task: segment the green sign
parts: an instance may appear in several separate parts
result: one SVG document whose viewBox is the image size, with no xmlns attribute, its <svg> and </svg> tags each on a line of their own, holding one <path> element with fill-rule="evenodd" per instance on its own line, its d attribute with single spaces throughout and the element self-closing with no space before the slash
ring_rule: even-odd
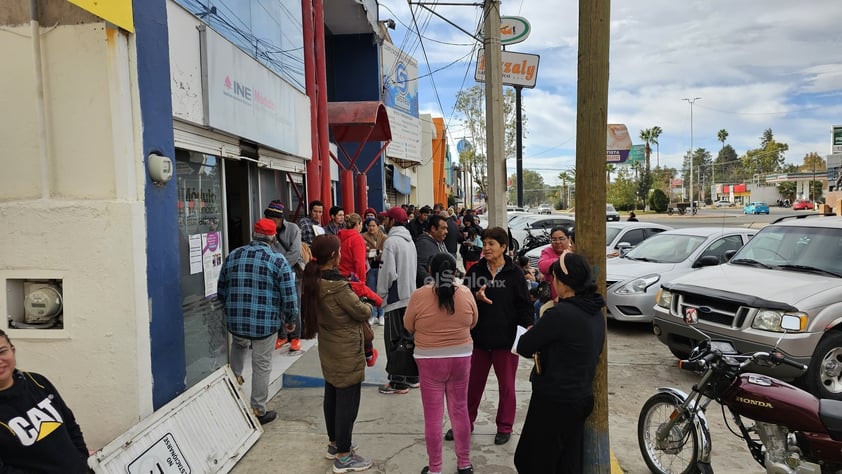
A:
<svg viewBox="0 0 842 474">
<path fill-rule="evenodd" d="M 842 126 L 834 126 L 832 130 L 832 153 L 842 153 Z"/>
<path fill-rule="evenodd" d="M 645 145 L 632 145 L 632 147 L 630 150 L 629 157 L 625 164 L 632 164 L 636 162 L 644 163 L 645 159 Z"/>
</svg>

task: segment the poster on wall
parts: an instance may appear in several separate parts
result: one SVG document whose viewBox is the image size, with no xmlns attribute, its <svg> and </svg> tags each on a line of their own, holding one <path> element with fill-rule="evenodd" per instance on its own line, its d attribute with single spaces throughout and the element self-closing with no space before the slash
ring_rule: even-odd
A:
<svg viewBox="0 0 842 474">
<path fill-rule="evenodd" d="M 386 151 L 387 156 L 400 159 L 421 162 L 421 124 L 419 118 L 418 85 L 418 71 L 417 60 L 403 52 L 392 44 L 384 42 L 381 48 L 381 72 L 384 93 L 383 100 L 389 119 L 392 136 L 392 141 Z"/>
<path fill-rule="evenodd" d="M 221 232 L 211 232 L 202 234 L 202 260 L 204 273 L 205 289 L 205 296 L 208 297 L 217 294 L 217 284 L 219 275 L 223 261 L 221 243 Z"/>
</svg>

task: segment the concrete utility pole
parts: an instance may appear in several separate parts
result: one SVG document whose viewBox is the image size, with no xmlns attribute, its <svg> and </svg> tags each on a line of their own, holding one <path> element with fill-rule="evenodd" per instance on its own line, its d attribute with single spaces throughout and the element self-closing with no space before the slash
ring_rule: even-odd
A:
<svg viewBox="0 0 842 474">
<path fill-rule="evenodd" d="M 696 100 L 700 100 L 700 97 L 696 97 L 692 99 L 686 98 L 682 99 L 686 101 L 690 104 L 690 166 L 689 164 L 690 172 L 690 210 L 692 216 L 695 205 L 694 200 L 694 176 L 693 172 L 694 164 L 693 135 L 693 106 Z"/>
<path fill-rule="evenodd" d="M 591 264 L 600 293 L 605 294 L 606 284 L 605 266 L 606 262 L 605 246 L 606 226 L 605 210 L 606 198 L 606 153 L 610 26 L 610 0 L 579 0 L 579 15 L 576 156 L 576 189 L 587 190 L 587 199 L 577 199 L 576 210 L 576 252 L 585 256 Z M 610 455 L 608 421 L 607 338 L 597 367 L 594 383 L 595 406 L 585 426 L 583 473 L 610 473 Z"/>
<path fill-rule="evenodd" d="M 485 0 L 483 8 L 484 22 L 485 87 L 486 101 L 486 135 L 487 149 L 486 153 L 488 168 L 487 197 L 488 226 L 507 227 L 506 210 L 506 167 L 503 142 L 504 138 L 503 113 L 502 74 L 502 60 L 500 36 L 500 5 L 499 0 Z"/>
</svg>

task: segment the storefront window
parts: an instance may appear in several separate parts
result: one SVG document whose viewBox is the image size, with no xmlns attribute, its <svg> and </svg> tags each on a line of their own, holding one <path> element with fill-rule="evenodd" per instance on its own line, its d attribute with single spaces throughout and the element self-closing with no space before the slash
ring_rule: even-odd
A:
<svg viewBox="0 0 842 474">
<path fill-rule="evenodd" d="M 216 282 L 223 260 L 223 245 L 222 182 L 221 159 L 216 156 L 176 149 L 176 174 L 178 186 L 178 206 L 181 285 L 185 335 L 186 369 L 187 385 L 191 386 L 227 363 L 227 335 L 222 304 L 216 299 Z"/>
</svg>

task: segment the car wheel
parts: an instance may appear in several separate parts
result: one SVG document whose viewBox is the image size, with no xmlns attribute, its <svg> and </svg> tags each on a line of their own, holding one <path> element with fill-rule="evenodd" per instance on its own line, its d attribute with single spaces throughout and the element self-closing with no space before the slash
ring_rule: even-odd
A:
<svg viewBox="0 0 842 474">
<path fill-rule="evenodd" d="M 829 332 L 821 339 L 814 352 L 808 370 L 805 375 L 805 385 L 808 390 L 819 398 L 828 398 L 842 401 L 842 331 L 834 330 Z"/>
</svg>

